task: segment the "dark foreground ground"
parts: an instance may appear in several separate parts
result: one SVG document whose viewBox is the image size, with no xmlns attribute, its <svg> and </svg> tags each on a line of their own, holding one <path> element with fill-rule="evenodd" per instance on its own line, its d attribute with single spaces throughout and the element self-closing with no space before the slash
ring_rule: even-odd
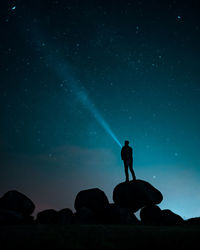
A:
<svg viewBox="0 0 200 250">
<path fill-rule="evenodd" d="M 200 231 L 200 226 L 190 226 L 168 227 L 149 226 L 105 225 L 68 225 L 64 226 L 58 225 L 20 225 L 16 226 L 0 226 L 0 250 L 8 249 L 15 250 L 28 249 L 26 250 L 35 249 L 37 250 L 42 249 L 68 249 L 72 250 L 79 249 L 91 249 L 95 250 L 104 249 L 111 249 L 115 250 L 120 249 L 193 249 L 199 249 Z"/>
</svg>

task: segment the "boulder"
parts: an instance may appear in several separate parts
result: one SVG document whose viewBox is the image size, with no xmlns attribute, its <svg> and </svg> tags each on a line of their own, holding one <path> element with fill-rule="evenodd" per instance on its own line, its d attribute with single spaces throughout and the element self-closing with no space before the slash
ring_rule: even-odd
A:
<svg viewBox="0 0 200 250">
<path fill-rule="evenodd" d="M 160 225 L 168 226 L 175 225 L 180 225 L 184 223 L 184 221 L 182 217 L 176 214 L 170 210 L 168 209 L 164 209 L 166 210 L 162 210 L 162 214 L 160 220 Z"/>
<path fill-rule="evenodd" d="M 115 204 L 108 204 L 104 210 L 102 218 L 102 223 L 109 224 L 131 224 L 136 225 L 140 223 L 139 221 L 136 217 L 128 208 L 124 208 L 119 206 Z"/>
<path fill-rule="evenodd" d="M 74 214 L 73 214 L 72 210 L 68 208 L 65 208 L 57 212 L 57 223 L 60 224 L 71 224 L 73 221 Z"/>
<path fill-rule="evenodd" d="M 76 197 L 74 206 L 76 210 L 77 211 L 84 207 L 87 208 L 96 213 L 97 212 L 101 211 L 103 209 L 109 204 L 108 199 L 103 191 L 97 188 L 93 188 L 93 189 L 84 190 L 79 192 Z"/>
<path fill-rule="evenodd" d="M 125 207 L 130 209 L 133 213 L 137 211 L 141 208 L 145 206 L 153 205 L 158 204 L 162 201 L 163 197 L 160 191 L 158 190 L 149 183 L 145 181 L 141 180 L 132 180 L 134 181 L 120 183 L 114 188 L 113 195 L 113 201 L 118 205 L 121 207 Z"/>
<path fill-rule="evenodd" d="M 200 217 L 196 217 L 192 218 L 185 220 L 185 223 L 183 224 L 190 225 L 200 225 Z"/>
<path fill-rule="evenodd" d="M 97 220 L 96 215 L 93 211 L 86 207 L 81 207 L 74 215 L 74 223 L 77 224 L 97 224 Z"/>
<path fill-rule="evenodd" d="M 160 220 L 162 215 L 162 211 L 159 207 L 155 205 L 150 205 L 152 206 L 147 206 L 141 209 L 140 214 L 140 218 L 142 223 L 144 224 L 148 224 L 155 225 L 160 223 Z"/>
<path fill-rule="evenodd" d="M 26 224 L 34 224 L 35 223 L 34 218 L 34 216 L 30 215 L 27 215 L 23 216 L 23 222 L 21 223 Z"/>
<path fill-rule="evenodd" d="M 10 210 L 8 210 L 0 209 L 0 225 L 8 225 L 19 224 L 23 223 L 24 219 L 24 216 L 20 213 L 16 211 Z"/>
<path fill-rule="evenodd" d="M 157 206 L 148 206 L 141 209 L 140 214 L 141 222 L 144 224 L 151 225 L 166 226 L 179 225 L 184 223 L 184 221 L 181 216 L 178 215 L 174 213 L 171 210 L 167 209 L 162 210 Z"/>
<path fill-rule="evenodd" d="M 19 212 L 25 215 L 29 215 L 32 214 L 35 208 L 35 206 L 34 204 L 28 197 L 21 193 L 15 190 L 11 190 L 4 194 L 0 200 L 0 209 L 16 211 L 17 212 Z"/>
<path fill-rule="evenodd" d="M 57 222 L 57 211 L 53 209 L 46 209 L 48 210 L 44 210 L 38 213 L 36 218 L 36 222 L 40 224 L 56 224 Z"/>
</svg>

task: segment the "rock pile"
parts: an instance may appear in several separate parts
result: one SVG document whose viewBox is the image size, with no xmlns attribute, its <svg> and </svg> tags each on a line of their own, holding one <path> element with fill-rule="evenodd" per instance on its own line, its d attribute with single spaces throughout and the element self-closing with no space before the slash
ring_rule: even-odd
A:
<svg viewBox="0 0 200 250">
<path fill-rule="evenodd" d="M 178 215 L 174 213 L 170 210 L 166 209 L 162 210 L 157 206 L 153 205 L 149 206 L 147 206 L 141 209 L 140 214 L 140 216 L 142 224 L 159 225 L 167 226 L 174 225 L 179 225 L 183 224 L 184 221 L 181 216 Z"/>
<path fill-rule="evenodd" d="M 0 199 L 0 224 L 14 224 L 25 223 L 29 223 L 33 222 L 33 216 L 31 216 L 35 208 L 34 204 L 28 197 L 21 193 L 15 190 L 11 190 L 4 194 Z"/>
<path fill-rule="evenodd" d="M 76 197 L 75 202 L 75 210 L 76 208 L 75 219 L 76 223 L 87 223 L 92 224 L 90 223 L 113 224 L 133 224 L 138 223 L 138 221 L 134 214 L 133 214 L 129 208 L 123 207 L 118 206 L 120 205 L 114 204 L 109 204 L 109 203 L 108 199 L 103 191 L 97 188 L 93 189 L 90 189 L 82 191 L 79 192 Z"/>
<path fill-rule="evenodd" d="M 113 201 L 115 202 L 110 204 L 106 195 L 102 190 L 95 188 L 80 191 L 76 196 L 74 204 L 76 212 L 74 213 L 69 208 L 65 208 L 59 211 L 52 209 L 45 210 L 38 213 L 35 220 L 31 215 L 34 211 L 35 207 L 34 203 L 25 195 L 17 191 L 13 190 L 6 193 L 0 198 L 0 224 L 20 224 L 24 223 L 55 224 L 127 224 L 136 225 L 140 224 L 147 225 L 181 225 L 184 221 L 180 216 L 167 209 L 162 210 L 156 205 L 160 204 L 163 199 L 162 193 L 149 183 L 143 180 L 135 180 L 133 181 L 120 183 L 113 189 Z M 140 210 L 140 220 L 138 220 L 134 213 L 138 211 Z"/>
<path fill-rule="evenodd" d="M 73 222 L 73 213 L 70 208 L 66 208 L 59 211 L 53 210 L 55 209 L 50 209 L 44 210 L 38 213 L 36 219 L 36 223 L 43 224 L 72 224 Z"/>
<path fill-rule="evenodd" d="M 134 180 L 136 181 L 124 182 L 119 184 L 114 188 L 113 195 L 113 199 L 115 203 L 122 207 L 126 207 L 130 209 L 132 212 L 136 212 L 140 209 L 145 206 L 151 205 L 158 204 L 163 200 L 163 197 L 160 191 L 157 190 L 157 189 L 147 182 L 142 180 Z"/>
</svg>

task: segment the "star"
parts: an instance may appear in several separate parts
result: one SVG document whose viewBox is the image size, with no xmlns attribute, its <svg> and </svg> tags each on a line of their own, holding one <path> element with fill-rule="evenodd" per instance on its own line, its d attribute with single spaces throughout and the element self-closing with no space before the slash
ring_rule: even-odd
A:
<svg viewBox="0 0 200 250">
<path fill-rule="evenodd" d="M 179 15 L 178 14 L 177 19 L 178 21 L 182 21 L 182 17 Z"/>
</svg>

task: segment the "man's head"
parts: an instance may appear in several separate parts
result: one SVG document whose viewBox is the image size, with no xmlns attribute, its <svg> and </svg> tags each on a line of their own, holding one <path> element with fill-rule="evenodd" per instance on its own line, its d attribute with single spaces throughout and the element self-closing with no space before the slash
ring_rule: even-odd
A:
<svg viewBox="0 0 200 250">
<path fill-rule="evenodd" d="M 127 139 L 125 142 L 125 146 L 128 146 L 129 145 L 129 141 Z"/>
</svg>

